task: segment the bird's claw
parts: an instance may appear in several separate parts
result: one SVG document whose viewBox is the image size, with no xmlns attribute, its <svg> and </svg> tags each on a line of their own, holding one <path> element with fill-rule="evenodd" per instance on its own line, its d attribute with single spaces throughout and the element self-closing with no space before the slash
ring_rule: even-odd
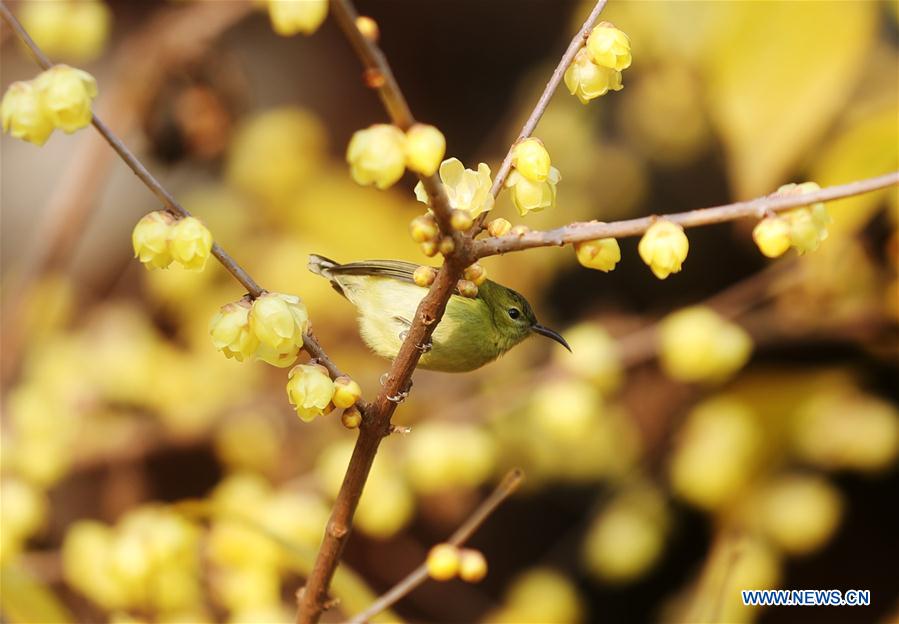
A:
<svg viewBox="0 0 899 624">
<path fill-rule="evenodd" d="M 414 345 L 416 349 L 420 351 L 424 354 L 430 352 L 433 347 L 433 343 L 429 339 L 426 343 Z M 400 340 L 405 341 L 408 336 L 408 330 L 403 330 L 399 335 Z"/>
</svg>

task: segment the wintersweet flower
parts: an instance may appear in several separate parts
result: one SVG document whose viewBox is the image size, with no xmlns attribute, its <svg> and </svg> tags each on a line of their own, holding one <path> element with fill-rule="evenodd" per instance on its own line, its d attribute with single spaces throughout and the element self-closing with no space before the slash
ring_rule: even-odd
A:
<svg viewBox="0 0 899 624">
<path fill-rule="evenodd" d="M 186 217 L 179 220 L 171 227 L 170 234 L 169 249 L 173 259 L 183 265 L 187 270 L 200 271 L 205 267 L 206 262 L 210 255 L 213 242 L 212 234 L 199 220 L 193 217 Z"/>
<path fill-rule="evenodd" d="M 4 95 L 0 109 L 3 131 L 14 137 L 34 144 L 39 146 L 44 144 L 54 130 L 53 124 L 42 108 L 37 91 L 32 83 L 19 81 L 11 84 Z"/>
<path fill-rule="evenodd" d="M 456 158 L 451 158 L 443 161 L 439 169 L 439 173 L 452 209 L 468 211 L 473 218 L 492 209 L 495 200 L 490 192 L 492 182 L 489 166 L 484 163 L 479 163 L 477 171 L 464 168 L 462 162 Z M 420 181 L 414 190 L 417 199 L 424 203 L 428 203 L 428 197 Z"/>
<path fill-rule="evenodd" d="M 455 577 L 459 571 L 460 563 L 460 550 L 455 546 L 448 543 L 441 543 L 434 546 L 429 552 L 426 561 L 426 565 L 429 577 L 439 581 L 446 581 Z"/>
<path fill-rule="evenodd" d="M 688 253 L 689 243 L 682 227 L 666 219 L 659 219 L 649 227 L 639 242 L 638 249 L 639 255 L 659 279 L 666 279 L 670 274 L 679 272 Z"/>
<path fill-rule="evenodd" d="M 273 30 L 281 36 L 290 36 L 300 33 L 310 35 L 316 31 L 325 20 L 328 10 L 328 0 L 268 0 L 268 11 Z"/>
<path fill-rule="evenodd" d="M 516 170 L 512 171 L 506 181 L 505 186 L 511 190 L 511 198 L 513 203 L 520 215 L 524 216 L 530 212 L 540 211 L 554 205 L 556 197 L 556 187 L 561 178 L 559 171 L 554 167 L 550 167 L 548 175 L 544 181 L 536 182 L 529 179 Z"/>
<path fill-rule="evenodd" d="M 287 392 L 289 400 L 300 418 L 304 421 L 309 422 L 326 411 L 334 395 L 334 384 L 323 367 L 318 366 L 301 364 L 294 367 L 288 374 Z"/>
<path fill-rule="evenodd" d="M 34 81 L 34 85 L 40 99 L 41 105 L 50 122 L 57 128 L 67 133 L 72 133 L 90 124 L 92 119 L 92 103 L 98 92 L 95 78 L 85 71 L 60 64 L 42 72 Z"/>
<path fill-rule="evenodd" d="M 258 345 L 258 339 L 250 330 L 249 321 L 250 303 L 244 299 L 240 301 L 226 304 L 213 317 L 210 322 L 209 330 L 214 346 L 228 358 L 233 358 L 239 361 L 252 360 Z"/>
<path fill-rule="evenodd" d="M 600 66 L 619 71 L 626 69 L 631 65 L 632 59 L 630 41 L 627 35 L 622 31 L 616 28 L 610 22 L 602 22 L 593 28 L 586 44 L 586 48 L 593 62 Z"/>
<path fill-rule="evenodd" d="M 249 315 L 249 329 L 258 341 L 256 353 L 257 358 L 278 367 L 286 367 L 294 362 L 303 343 L 308 324 L 308 314 L 305 306 L 298 297 L 280 293 L 264 293 L 253 302 Z"/>
<path fill-rule="evenodd" d="M 375 124 L 366 129 L 355 132 L 348 146 L 346 158 L 351 167 L 351 175 L 356 182 L 362 185 L 374 185 L 380 189 L 386 189 L 398 181 L 404 173 L 406 164 L 405 143 L 406 137 L 399 128 L 388 124 Z"/>
<path fill-rule="evenodd" d="M 587 50 L 582 48 L 564 74 L 564 80 L 569 92 L 577 97 L 585 105 L 591 100 L 606 94 L 609 90 L 616 91 L 623 89 L 620 71 L 594 63 Z"/>
<path fill-rule="evenodd" d="M 539 139 L 531 137 L 516 144 L 513 149 L 513 157 L 512 164 L 516 171 L 530 181 L 539 182 L 546 180 L 550 173 L 551 167 L 551 160 L 547 150 Z"/>
<path fill-rule="evenodd" d="M 139 259 L 148 269 L 165 268 L 169 266 L 173 260 L 169 245 L 169 240 L 174 220 L 172 215 L 164 211 L 154 211 L 144 216 L 135 226 L 132 233 L 132 240 L 135 257 Z"/>
<path fill-rule="evenodd" d="M 434 175 L 445 155 L 446 143 L 444 135 L 435 126 L 424 124 L 416 124 L 407 131 L 405 144 L 406 152 L 406 164 L 410 170 L 429 176 Z"/>
<path fill-rule="evenodd" d="M 701 305 L 680 310 L 666 317 L 660 324 L 659 335 L 660 344 L 659 353 L 661 364 L 666 373 L 673 378 L 687 382 L 713 382 L 725 380 L 743 367 L 750 357 L 753 345 L 751 337 L 743 328 L 729 321 L 710 308 Z"/>
<path fill-rule="evenodd" d="M 827 226 L 831 223 L 831 219 L 823 202 L 817 202 L 809 206 L 791 210 L 782 214 L 782 218 L 788 222 L 790 227 L 790 244 L 801 254 L 816 250 L 819 246 L 828 236 Z M 814 182 L 805 182 L 801 184 L 792 183 L 779 187 L 775 194 L 776 196 L 791 195 L 798 195 L 812 193 L 820 190 L 820 186 Z"/>
<path fill-rule="evenodd" d="M 791 245 L 791 229 L 789 221 L 776 215 L 772 215 L 765 218 L 758 223 L 753 230 L 752 237 L 759 249 L 766 257 L 777 258 L 787 251 Z"/>
<path fill-rule="evenodd" d="M 362 392 L 361 388 L 356 381 L 347 376 L 341 376 L 334 380 L 334 387 L 333 402 L 336 407 L 341 408 L 348 408 L 354 405 L 358 401 L 361 396 Z"/>
<path fill-rule="evenodd" d="M 619 245 L 616 239 L 612 238 L 605 238 L 576 243 L 575 248 L 577 258 L 580 264 L 588 268 L 595 269 L 605 272 L 613 270 L 621 258 L 621 253 Z"/>
</svg>

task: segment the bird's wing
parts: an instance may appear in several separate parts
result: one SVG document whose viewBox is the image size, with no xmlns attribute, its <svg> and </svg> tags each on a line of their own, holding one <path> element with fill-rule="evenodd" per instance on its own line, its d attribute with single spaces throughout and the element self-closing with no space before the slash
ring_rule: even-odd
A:
<svg viewBox="0 0 899 624">
<path fill-rule="evenodd" d="M 413 274 L 419 265 L 402 261 L 390 260 L 370 260 L 337 265 L 328 269 L 332 274 L 339 275 L 356 275 L 389 277 L 412 283 L 414 283 Z"/>
</svg>

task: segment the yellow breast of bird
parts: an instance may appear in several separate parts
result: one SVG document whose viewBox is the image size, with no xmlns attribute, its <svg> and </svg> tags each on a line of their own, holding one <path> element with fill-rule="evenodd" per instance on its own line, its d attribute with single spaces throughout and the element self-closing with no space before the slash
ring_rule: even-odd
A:
<svg viewBox="0 0 899 624">
<path fill-rule="evenodd" d="M 361 337 L 376 354 L 386 358 L 395 358 L 420 302 L 428 291 L 411 283 L 384 277 L 341 275 L 336 278 L 346 296 L 358 309 Z M 492 320 L 483 301 L 454 295 L 448 304 L 446 312 L 431 338 L 432 348 L 420 359 L 420 368 L 450 372 L 461 372 L 475 369 L 495 359 L 501 354 L 491 333 Z"/>
</svg>

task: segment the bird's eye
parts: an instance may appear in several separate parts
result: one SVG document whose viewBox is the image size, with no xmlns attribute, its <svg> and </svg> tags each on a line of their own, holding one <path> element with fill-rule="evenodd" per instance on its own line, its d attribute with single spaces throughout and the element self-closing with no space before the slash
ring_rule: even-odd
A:
<svg viewBox="0 0 899 624">
<path fill-rule="evenodd" d="M 521 313 L 518 309 L 513 307 L 508 309 L 508 315 L 513 319 L 518 319 Z"/>
</svg>

